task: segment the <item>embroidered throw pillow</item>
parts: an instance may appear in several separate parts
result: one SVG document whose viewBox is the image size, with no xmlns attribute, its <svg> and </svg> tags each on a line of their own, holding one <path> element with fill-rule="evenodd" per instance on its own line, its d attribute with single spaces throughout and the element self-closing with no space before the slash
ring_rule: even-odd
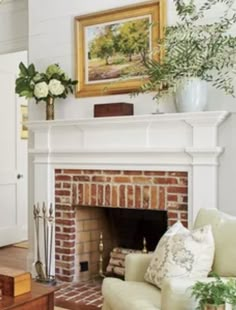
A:
<svg viewBox="0 0 236 310">
<path fill-rule="evenodd" d="M 210 224 L 192 231 L 187 230 L 180 222 L 177 222 L 162 236 L 155 250 L 154 255 L 148 267 L 144 277 L 146 281 L 155 285 L 161 288 L 162 286 L 162 282 L 165 278 L 180 277 L 206 277 L 210 271 L 213 263 L 215 246 L 214 248 L 214 240 Z"/>
</svg>

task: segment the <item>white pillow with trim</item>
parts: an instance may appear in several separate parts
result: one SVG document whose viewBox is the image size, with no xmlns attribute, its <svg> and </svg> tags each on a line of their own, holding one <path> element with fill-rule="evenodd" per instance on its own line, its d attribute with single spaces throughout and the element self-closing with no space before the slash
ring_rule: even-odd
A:
<svg viewBox="0 0 236 310">
<path fill-rule="evenodd" d="M 154 255 L 148 267 L 144 277 L 146 281 L 155 285 L 160 288 L 162 287 L 162 281 L 166 278 L 180 278 L 184 277 L 191 278 L 206 277 L 211 270 L 214 258 L 214 250 L 215 252 L 214 240 L 212 232 L 211 225 L 208 225 L 191 231 L 184 227 L 181 222 L 177 222 L 162 236 L 155 250 Z"/>
</svg>

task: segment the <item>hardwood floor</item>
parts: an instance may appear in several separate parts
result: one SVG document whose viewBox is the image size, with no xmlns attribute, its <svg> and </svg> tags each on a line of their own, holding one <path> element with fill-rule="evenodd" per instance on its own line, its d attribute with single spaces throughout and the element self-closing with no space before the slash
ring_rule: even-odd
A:
<svg viewBox="0 0 236 310">
<path fill-rule="evenodd" d="M 10 267 L 18 269 L 26 270 L 27 268 L 27 259 L 28 249 L 16 247 L 14 246 L 8 246 L 4 247 L 0 247 L 0 265 L 3 266 Z"/>
<path fill-rule="evenodd" d="M 17 247 L 13 246 L 7 246 L 5 247 L 0 247 L 0 266 L 4 266 L 18 269 L 25 270 L 26 270 L 27 262 L 27 257 L 28 249 L 24 248 Z M 62 310 L 65 308 L 55 307 L 54 306 L 54 310 Z"/>
</svg>

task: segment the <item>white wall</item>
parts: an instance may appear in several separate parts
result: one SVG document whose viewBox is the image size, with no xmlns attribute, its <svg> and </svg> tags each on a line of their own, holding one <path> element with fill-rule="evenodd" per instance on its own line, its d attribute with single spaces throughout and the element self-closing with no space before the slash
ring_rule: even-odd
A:
<svg viewBox="0 0 236 310">
<path fill-rule="evenodd" d="M 4 0 L 0 5 L 0 54 L 26 50 L 28 49 L 28 0 Z"/>
<path fill-rule="evenodd" d="M 29 0 L 29 61 L 34 63 L 39 70 L 44 70 L 46 66 L 52 63 L 59 63 L 62 67 L 71 77 L 75 78 L 75 54 L 74 25 L 74 17 L 85 14 L 136 3 L 145 2 L 138 0 L 88 0 L 84 1 L 72 0 L 40 0 L 42 1 Z M 153 112 L 155 108 L 155 102 L 152 101 L 152 95 L 141 95 L 131 99 L 129 95 L 115 95 L 111 96 L 105 96 L 85 98 L 74 98 L 74 95 L 62 101 L 57 100 L 56 105 L 56 119 L 73 119 L 83 117 L 92 117 L 93 113 L 93 103 L 99 103 L 124 102 L 133 102 L 135 105 L 135 114 L 140 114 Z M 236 100 L 210 88 L 208 110 L 221 110 L 236 111 Z M 43 103 L 37 104 L 30 104 L 30 119 L 45 119 L 45 108 Z M 173 0 L 167 0 L 167 15 L 168 23 L 173 23 L 176 19 Z"/>
</svg>

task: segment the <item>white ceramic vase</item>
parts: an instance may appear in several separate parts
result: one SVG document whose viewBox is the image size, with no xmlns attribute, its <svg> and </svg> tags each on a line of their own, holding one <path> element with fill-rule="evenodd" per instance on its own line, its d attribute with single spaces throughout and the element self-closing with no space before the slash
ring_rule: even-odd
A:
<svg viewBox="0 0 236 310">
<path fill-rule="evenodd" d="M 177 111 L 180 112 L 193 112 L 204 111 L 206 107 L 207 103 L 207 82 L 202 80 L 198 78 L 186 78 L 179 82 L 176 88 L 176 94 L 175 98 Z"/>
</svg>

